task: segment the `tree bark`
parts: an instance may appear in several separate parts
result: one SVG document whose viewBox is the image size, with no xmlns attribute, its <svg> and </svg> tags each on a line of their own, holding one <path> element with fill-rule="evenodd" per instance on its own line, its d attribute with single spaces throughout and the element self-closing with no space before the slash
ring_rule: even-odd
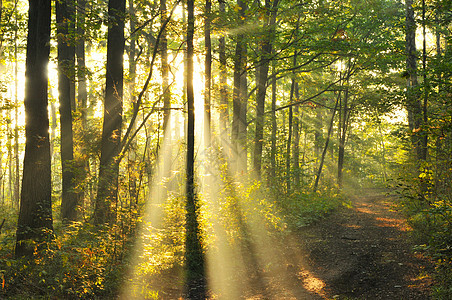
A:
<svg viewBox="0 0 452 300">
<path fill-rule="evenodd" d="M 272 123 L 271 142 L 271 180 L 276 184 L 276 155 L 277 151 L 276 147 L 277 135 L 277 130 L 276 107 L 277 95 L 276 90 L 277 90 L 276 67 L 276 62 L 277 61 L 273 60 L 272 67 L 272 85 L 271 118 Z"/>
<path fill-rule="evenodd" d="M 226 43 L 225 36 L 226 35 L 222 34 L 219 39 L 219 48 L 220 78 L 220 133 L 222 140 L 226 140 L 227 136 L 227 126 L 229 118 L 228 112 L 229 108 L 227 96 L 227 71 L 226 48 Z M 221 16 L 224 16 L 226 12 L 225 5 L 225 0 L 219 0 L 219 11 Z"/>
<path fill-rule="evenodd" d="M 425 127 L 428 123 L 428 106 L 429 84 L 427 74 L 427 56 L 426 33 L 426 9 L 425 0 L 422 0 L 422 27 L 423 45 L 422 56 L 423 78 L 423 85 L 424 91 L 422 107 L 422 113 L 423 117 L 422 124 L 423 125 L 422 132 L 422 160 L 426 160 L 428 153 L 428 133 Z"/>
<path fill-rule="evenodd" d="M 77 194 L 75 193 L 74 156 L 73 130 L 72 127 L 72 113 L 75 109 L 74 103 L 75 101 L 75 83 L 74 79 L 75 63 L 75 46 L 70 35 L 75 31 L 75 12 L 74 7 L 70 0 L 60 0 L 56 2 L 56 16 L 58 44 L 58 81 L 59 103 L 61 139 L 60 145 L 61 149 L 62 177 L 62 192 L 61 215 L 64 222 L 77 220 Z"/>
<path fill-rule="evenodd" d="M 343 168 L 345 152 L 345 143 L 348 124 L 348 120 L 349 110 L 348 104 L 349 92 L 348 87 L 345 87 L 344 96 L 345 97 L 341 98 L 342 102 L 340 106 L 339 113 L 340 116 L 339 121 L 339 126 L 338 130 L 339 138 L 338 160 L 337 167 L 337 183 L 339 188 L 343 188 Z"/>
<path fill-rule="evenodd" d="M 31 242 L 41 243 L 53 230 L 51 199 L 51 164 L 49 134 L 48 101 L 48 86 L 47 67 L 49 59 L 50 43 L 51 0 L 29 0 L 29 15 L 27 45 L 25 98 L 24 100 L 26 121 L 25 130 L 26 141 L 20 207 L 16 237 L 16 244 L 15 253 L 16 257 L 33 255 L 35 246 Z"/>
<path fill-rule="evenodd" d="M 211 9 L 212 5 L 211 0 L 206 0 L 205 5 L 205 21 L 204 26 L 205 48 L 205 79 L 204 102 L 204 141 L 205 147 L 211 147 L 211 92 L 212 70 L 211 32 Z"/>
<path fill-rule="evenodd" d="M 75 129 L 76 141 L 78 138 L 78 143 L 76 143 L 76 150 L 74 154 L 75 164 L 77 171 L 75 174 L 75 180 L 78 205 L 83 206 L 86 189 L 86 179 L 90 171 L 90 167 L 89 156 L 87 152 L 87 144 L 83 136 L 88 128 L 88 98 L 86 74 L 87 70 L 85 60 L 85 20 L 86 0 L 77 0 L 76 21 L 77 19 L 77 40 L 75 50 L 77 69 L 77 106 L 77 110 L 80 114 L 80 118 L 76 119 L 76 123 L 81 125 L 79 130 Z M 82 211 L 86 211 L 83 208 Z"/>
<path fill-rule="evenodd" d="M 334 109 L 333 110 L 328 130 L 328 132 L 325 144 L 320 160 L 318 170 L 316 174 L 316 177 L 313 190 L 315 193 L 317 190 L 322 171 L 325 158 L 328 147 L 331 134 L 333 128 L 334 120 L 335 115 L 338 107 L 339 100 L 341 96 L 339 91 Z"/>
<path fill-rule="evenodd" d="M 240 33 L 237 38 L 234 61 L 233 90 L 233 117 L 232 124 L 231 141 L 233 156 L 235 160 L 235 163 L 233 167 L 233 172 L 238 173 L 236 172 L 246 171 L 247 168 L 246 163 L 246 151 L 245 147 L 246 139 L 246 114 L 247 104 L 246 89 L 246 44 L 244 38 L 244 34 Z M 245 2 L 241 0 L 237 0 L 237 4 L 240 8 L 239 12 L 240 20 L 244 19 L 247 7 Z M 243 24 L 241 20 L 240 23 Z"/>
<path fill-rule="evenodd" d="M 293 108 L 293 135 L 294 139 L 293 144 L 293 159 L 292 159 L 294 178 L 294 187 L 297 188 L 300 186 L 300 166 L 299 157 L 300 149 L 299 151 L 300 137 L 300 120 L 299 105 L 295 105 Z M 295 101 L 299 101 L 299 87 L 298 82 L 295 82 L 294 93 Z"/>
<path fill-rule="evenodd" d="M 422 160 L 424 156 L 421 135 L 422 131 L 421 129 L 423 117 L 422 116 L 422 107 L 419 95 L 419 87 L 417 75 L 417 62 L 415 38 L 416 34 L 416 23 L 414 15 L 413 4 L 413 0 L 406 0 L 406 51 L 407 59 L 406 57 L 407 73 L 407 100 L 406 107 L 407 105 L 409 128 L 411 133 L 412 139 L 411 139 L 413 147 L 415 151 L 415 156 L 417 160 Z"/>
<path fill-rule="evenodd" d="M 289 107 L 288 126 L 288 132 L 286 150 L 286 189 L 287 194 L 290 194 L 291 190 L 291 182 L 292 178 L 291 165 L 291 156 L 292 136 L 293 115 L 293 106 Z"/>
<path fill-rule="evenodd" d="M 108 13 L 112 21 L 109 26 L 107 40 L 107 62 L 106 85 L 104 109 L 104 114 L 101 147 L 101 153 L 99 169 L 98 188 L 94 214 L 94 223 L 98 225 L 114 221 L 113 206 L 117 204 L 118 190 L 119 162 L 118 157 L 120 149 L 122 117 L 123 83 L 123 57 L 125 41 L 124 40 L 124 22 L 125 0 L 110 0 L 108 4 Z"/>
<path fill-rule="evenodd" d="M 171 141 L 171 126 L 170 122 L 171 102 L 171 95 L 169 91 L 169 66 L 168 61 L 167 38 L 167 29 L 163 27 L 159 43 L 161 56 L 161 67 L 162 81 L 163 103 L 163 122 L 164 138 L 169 144 Z M 168 16 L 167 9 L 166 0 L 160 0 L 161 24 L 167 22 Z M 164 162 L 167 164 L 170 162 Z"/>
<path fill-rule="evenodd" d="M 130 37 L 130 42 L 128 51 L 129 63 L 128 89 L 129 93 L 129 98 L 131 102 L 131 108 L 134 112 L 136 104 L 138 105 L 135 93 L 136 69 L 137 62 L 136 61 L 136 37 L 137 33 L 135 31 L 136 27 L 135 20 L 135 9 L 133 0 L 128 0 L 128 10 L 131 17 L 129 22 L 130 32 L 135 32 L 135 34 Z M 139 172 L 140 174 L 137 158 L 137 145 L 136 140 L 134 140 L 128 150 L 128 173 L 129 181 L 128 179 L 129 195 L 130 199 L 129 200 L 130 207 L 134 206 L 137 201 L 139 192 L 138 190 Z M 162 19 L 166 13 L 166 2 L 165 5 L 164 10 L 161 9 Z M 163 58 L 163 51 L 166 55 L 166 49 L 162 49 L 162 70 L 164 65 Z M 133 121 L 133 131 L 135 131 L 136 125 Z M 163 81 L 165 78 L 162 73 Z"/>
<path fill-rule="evenodd" d="M 15 173 L 14 196 L 14 202 L 18 207 L 20 196 L 20 172 L 19 149 L 19 117 L 18 86 L 18 47 L 17 42 L 18 38 L 17 29 L 17 10 L 15 13 L 15 22 L 16 28 L 15 26 L 14 41 L 14 82 L 15 80 L 14 87 L 15 92 L 14 105 L 15 103 L 14 112 L 15 117 L 14 136 L 14 146 L 15 168 Z"/>
<path fill-rule="evenodd" d="M 253 167 L 257 177 L 261 179 L 261 168 L 263 144 L 264 113 L 268 73 L 272 50 L 272 41 L 274 37 L 277 9 L 279 0 L 273 0 L 273 4 L 270 0 L 265 1 L 266 20 L 264 24 L 266 31 L 265 35 L 261 44 L 261 57 L 259 69 L 259 74 L 257 87 L 256 108 L 256 121 L 254 145 Z"/>
<path fill-rule="evenodd" d="M 204 257 L 202 247 L 200 241 L 200 231 L 198 218 L 199 204 L 195 194 L 194 173 L 194 157 L 195 121 L 194 106 L 193 75 L 194 69 L 193 64 L 194 54 L 193 43 L 195 26 L 194 5 L 194 0 L 187 0 L 187 75 L 187 101 L 188 105 L 187 126 L 187 149 L 186 172 L 186 249 L 185 258 L 187 279 L 186 284 L 188 299 L 206 299 Z"/>
</svg>

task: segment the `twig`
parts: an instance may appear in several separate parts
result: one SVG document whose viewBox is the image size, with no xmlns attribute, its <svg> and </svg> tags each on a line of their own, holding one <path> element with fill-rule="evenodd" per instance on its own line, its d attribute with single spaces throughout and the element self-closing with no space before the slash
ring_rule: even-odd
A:
<svg viewBox="0 0 452 300">
<path fill-rule="evenodd" d="M 6 220 L 7 219 L 3 219 L 3 220 L 0 226 L 0 232 L 1 234 L 1 230 Z"/>
</svg>

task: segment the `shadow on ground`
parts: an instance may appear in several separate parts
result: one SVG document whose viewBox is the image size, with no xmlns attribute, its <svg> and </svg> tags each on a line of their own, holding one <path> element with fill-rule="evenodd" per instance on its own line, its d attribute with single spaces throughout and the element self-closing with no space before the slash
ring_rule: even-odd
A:
<svg viewBox="0 0 452 300">
<path fill-rule="evenodd" d="M 301 284 L 307 285 L 307 289 L 315 292 L 317 297 L 308 297 L 299 299 L 363 299 L 429 299 L 429 289 L 431 281 L 427 274 L 431 266 L 427 260 L 413 252 L 408 236 L 408 229 L 401 214 L 393 209 L 394 199 L 376 191 L 369 191 L 364 196 L 352 197 L 353 207 L 341 209 L 325 219 L 302 230 L 296 236 L 291 239 L 287 254 L 288 262 L 299 279 Z"/>
</svg>

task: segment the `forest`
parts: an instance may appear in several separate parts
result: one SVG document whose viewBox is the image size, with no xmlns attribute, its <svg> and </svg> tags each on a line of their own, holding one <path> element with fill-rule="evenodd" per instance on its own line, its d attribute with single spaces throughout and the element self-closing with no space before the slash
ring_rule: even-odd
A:
<svg viewBox="0 0 452 300">
<path fill-rule="evenodd" d="M 452 0 L 119 0 L 0 0 L 0 299 L 452 299 Z"/>
</svg>

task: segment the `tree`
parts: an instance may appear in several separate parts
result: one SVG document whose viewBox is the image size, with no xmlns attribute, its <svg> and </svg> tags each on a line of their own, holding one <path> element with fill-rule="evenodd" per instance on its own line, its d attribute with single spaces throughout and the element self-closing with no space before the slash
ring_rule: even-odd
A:
<svg viewBox="0 0 452 300">
<path fill-rule="evenodd" d="M 49 60 L 50 44 L 51 0 L 29 0 L 29 7 L 26 68 L 26 76 L 25 97 L 24 101 L 26 118 L 25 133 L 26 141 L 19 215 L 17 228 L 15 253 L 16 257 L 33 255 L 34 244 L 43 241 L 53 230 L 53 225 L 51 203 L 51 164 L 49 135 L 48 100 L 48 88 L 47 65 Z"/>
<path fill-rule="evenodd" d="M 194 54 L 193 43 L 195 26 L 194 5 L 194 0 L 187 0 L 187 63 L 187 102 L 188 106 L 187 117 L 187 148 L 186 171 L 186 251 L 185 258 L 187 277 L 186 287 L 188 299 L 206 299 L 204 259 L 203 250 L 200 241 L 200 231 L 198 219 L 199 204 L 195 192 L 194 174 L 195 126 L 194 101 L 193 80 L 193 58 Z"/>
<path fill-rule="evenodd" d="M 406 103 L 408 114 L 409 129 L 412 134 L 412 143 L 415 150 L 416 159 L 421 160 L 426 160 L 426 147 L 423 147 L 422 142 L 422 131 L 421 127 L 423 123 L 422 107 L 419 92 L 419 86 L 417 74 L 417 59 L 415 39 L 416 33 L 416 24 L 415 20 L 412 0 L 406 0 L 406 50 L 407 90 Z"/>
<path fill-rule="evenodd" d="M 234 60 L 233 83 L 233 113 L 231 139 L 232 151 L 236 162 L 232 169 L 236 172 L 245 171 L 247 170 L 247 155 L 246 144 L 247 126 L 246 122 L 247 106 L 247 87 L 246 58 L 247 54 L 245 37 L 243 33 L 239 33 L 236 37 L 236 44 Z M 239 19 L 238 24 L 243 25 L 244 24 L 243 20 L 245 19 L 247 7 L 245 1 L 237 0 L 237 5 L 239 8 Z"/>
<path fill-rule="evenodd" d="M 259 68 L 257 84 L 256 111 L 256 124 L 254 144 L 255 145 L 254 152 L 254 169 L 259 179 L 261 176 L 261 167 L 263 143 L 264 116 L 265 102 L 269 64 L 271 60 L 272 46 L 272 42 L 274 38 L 276 19 L 277 11 L 279 0 L 265 0 L 265 8 L 264 37 L 262 38 L 262 42 L 260 46 L 261 55 L 261 59 L 259 63 Z"/>
<path fill-rule="evenodd" d="M 293 156 L 292 160 L 294 175 L 294 187 L 299 189 L 300 183 L 300 160 L 299 156 L 300 152 L 299 146 L 300 140 L 301 117 L 300 116 L 299 105 L 295 105 L 293 113 L 294 114 L 293 119 L 293 134 L 294 138 L 293 147 Z M 299 86 L 298 82 L 295 82 L 294 95 L 295 101 L 299 101 Z"/>
<path fill-rule="evenodd" d="M 121 148 L 121 141 L 123 86 L 123 55 L 125 46 L 124 29 L 125 0 L 110 0 L 108 4 L 109 26 L 107 40 L 106 88 L 105 94 L 103 128 L 102 129 L 101 153 L 99 169 L 98 188 L 93 219 L 95 224 L 101 224 L 114 221 L 114 216 L 112 211 L 112 207 L 117 201 L 118 193 L 119 155 Z"/>
<path fill-rule="evenodd" d="M 85 61 L 85 53 L 86 13 L 87 8 L 86 4 L 86 0 L 77 0 L 76 19 L 76 26 L 77 38 L 75 47 L 76 63 L 76 71 L 77 93 L 76 110 L 80 117 L 74 120 L 76 125 L 74 126 L 80 125 L 79 130 L 75 130 L 75 149 L 74 158 L 75 158 L 73 166 L 76 167 L 74 188 L 77 195 L 77 205 L 83 205 L 83 200 L 85 193 L 84 185 L 81 183 L 85 182 L 90 170 L 90 165 L 87 142 L 83 137 L 88 128 L 88 100 L 87 73 L 87 69 Z M 77 186 L 81 184 L 81 187 Z"/>
<path fill-rule="evenodd" d="M 70 35 L 74 33 L 75 29 L 75 10 L 71 0 L 56 0 L 56 14 L 58 47 L 58 81 L 61 140 L 62 183 L 62 195 L 61 212 L 63 221 L 75 221 L 77 218 L 77 195 L 75 192 L 74 158 L 73 148 L 74 150 L 72 122 L 72 112 L 75 111 L 75 83 L 74 79 L 75 63 L 75 47 Z"/>
<path fill-rule="evenodd" d="M 229 119 L 228 112 L 229 108 L 227 96 L 227 68 L 226 47 L 226 43 L 225 36 L 226 35 L 222 34 L 219 39 L 219 46 L 218 53 L 219 51 L 220 74 L 220 78 L 219 82 L 220 86 L 220 134 L 222 139 L 226 139 L 227 124 Z M 224 17 L 226 13 L 225 6 L 225 0 L 219 0 L 219 12 L 222 17 Z"/>
<path fill-rule="evenodd" d="M 171 95 L 169 91 L 169 85 L 168 81 L 169 71 L 167 43 L 167 31 L 165 27 L 163 27 L 160 42 L 161 63 L 162 83 L 163 101 L 164 113 L 163 111 L 164 116 L 163 123 L 164 137 L 169 144 L 171 140 L 171 126 L 170 121 L 171 99 Z M 167 11 L 166 0 L 160 0 L 160 10 L 161 14 L 162 24 L 167 22 L 168 17 Z M 168 161 L 164 163 L 169 163 Z"/>
<path fill-rule="evenodd" d="M 211 0 L 206 0 L 205 5 L 204 38 L 205 36 L 205 79 L 204 102 L 205 113 L 204 122 L 204 138 L 206 147 L 210 147 L 211 143 L 211 90 L 212 64 L 211 25 L 211 9 L 212 5 Z"/>
</svg>

